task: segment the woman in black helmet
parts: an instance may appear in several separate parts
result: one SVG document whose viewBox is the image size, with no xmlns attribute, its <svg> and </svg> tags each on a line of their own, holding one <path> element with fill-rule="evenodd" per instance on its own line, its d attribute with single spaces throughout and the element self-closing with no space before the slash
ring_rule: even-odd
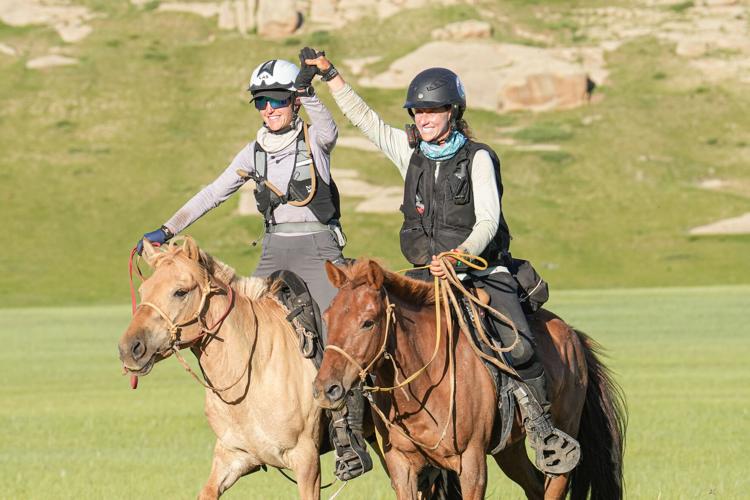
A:
<svg viewBox="0 0 750 500">
<path fill-rule="evenodd" d="M 533 416 L 524 421 L 537 455 L 536 465 L 544 471 L 549 471 L 544 459 L 549 446 L 561 444 L 560 440 L 567 440 L 566 446 L 577 447 L 578 443 L 571 437 L 554 428 L 551 422 L 544 369 L 534 350 L 534 338 L 518 299 L 516 281 L 508 270 L 510 234 L 501 209 L 502 187 L 499 158 L 489 146 L 474 141 L 463 116 L 467 103 L 463 86 L 456 73 L 444 68 L 430 68 L 416 75 L 409 86 L 404 106 L 414 121 L 405 131 L 388 126 L 349 86 L 327 58 L 322 56 L 304 61 L 309 65 L 314 65 L 327 83 L 340 109 L 398 168 L 405 182 L 402 210 L 404 219 L 400 234 L 401 252 L 415 266 L 429 265 L 432 275 L 444 277 L 435 255 L 453 249 L 484 257 L 491 264 L 486 271 L 470 272 L 475 283 L 483 287 L 491 297 L 492 305 L 513 320 L 520 335 L 520 341 L 510 353 L 509 360 L 528 387 L 538 403 L 530 402 L 538 411 L 525 407 L 525 414 Z M 511 328 L 493 318 L 493 323 L 502 344 L 510 345 L 515 338 Z M 556 463 L 555 473 L 564 473 Z M 572 470 L 576 463 L 566 465 Z"/>
</svg>

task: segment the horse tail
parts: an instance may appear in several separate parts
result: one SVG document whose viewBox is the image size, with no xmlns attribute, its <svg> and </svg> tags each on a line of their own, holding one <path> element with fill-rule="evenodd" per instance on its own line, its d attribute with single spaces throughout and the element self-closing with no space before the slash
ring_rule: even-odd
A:
<svg viewBox="0 0 750 500">
<path fill-rule="evenodd" d="M 601 345 L 582 332 L 575 330 L 582 343 L 587 366 L 588 384 L 579 428 L 578 439 L 581 446 L 581 462 L 572 472 L 570 491 L 572 500 L 598 499 L 617 500 L 623 499 L 623 460 L 625 435 L 627 424 L 627 409 L 623 391 L 614 380 L 610 371 L 599 359 L 603 350 Z"/>
</svg>

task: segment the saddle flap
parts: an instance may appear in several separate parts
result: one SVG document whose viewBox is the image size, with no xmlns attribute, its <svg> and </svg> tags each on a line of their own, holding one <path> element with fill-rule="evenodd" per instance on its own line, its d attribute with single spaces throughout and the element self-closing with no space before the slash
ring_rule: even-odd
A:
<svg viewBox="0 0 750 500">
<path fill-rule="evenodd" d="M 299 326 L 309 334 L 302 335 L 300 339 L 300 347 L 304 356 L 308 358 L 322 357 L 322 335 L 323 330 L 321 316 L 318 305 L 312 297 L 306 284 L 297 274 L 287 270 L 278 270 L 271 274 L 268 278 L 271 283 L 275 283 L 276 296 L 283 305 L 288 309 L 289 313 L 286 318 L 293 326 Z"/>
</svg>

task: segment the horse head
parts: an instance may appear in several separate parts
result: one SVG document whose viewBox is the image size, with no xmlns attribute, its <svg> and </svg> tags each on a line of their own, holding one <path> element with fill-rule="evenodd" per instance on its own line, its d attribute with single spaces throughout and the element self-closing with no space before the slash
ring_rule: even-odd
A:
<svg viewBox="0 0 750 500">
<path fill-rule="evenodd" d="M 119 342 L 119 356 L 125 371 L 141 376 L 149 373 L 155 363 L 168 357 L 175 348 L 188 345 L 203 335 L 205 325 L 203 315 L 207 306 L 207 297 L 218 288 L 213 285 L 210 270 L 212 259 L 201 251 L 193 239 L 185 236 L 183 245 L 171 244 L 161 249 L 156 248 L 144 239 L 143 256 L 153 271 L 152 275 L 143 281 L 139 289 L 141 302 Z"/>
<path fill-rule="evenodd" d="M 390 313 L 384 286 L 385 271 L 375 262 L 368 260 L 360 260 L 354 264 L 344 267 L 338 267 L 327 261 L 326 269 L 329 280 L 339 291 L 324 316 L 328 329 L 327 347 L 317 376 L 314 382 L 313 393 L 317 403 L 324 408 L 337 408 L 344 404 L 346 394 L 380 359 L 384 351 L 388 333 L 388 317 Z"/>
</svg>

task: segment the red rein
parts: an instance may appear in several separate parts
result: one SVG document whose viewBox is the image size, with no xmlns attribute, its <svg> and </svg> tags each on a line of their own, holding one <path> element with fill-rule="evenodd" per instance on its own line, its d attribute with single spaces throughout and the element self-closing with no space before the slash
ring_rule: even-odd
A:
<svg viewBox="0 0 750 500">
<path fill-rule="evenodd" d="M 128 266 L 130 291 L 131 295 L 132 315 L 134 315 L 137 307 L 137 302 L 134 284 L 133 281 L 133 265 L 134 257 L 137 251 L 137 247 L 133 247 L 131 251 Z M 131 375 L 130 380 L 130 386 L 133 390 L 137 389 L 138 385 L 138 377 L 135 375 Z M 138 274 L 142 279 L 142 275 L 136 263 L 136 267 Z"/>
</svg>

